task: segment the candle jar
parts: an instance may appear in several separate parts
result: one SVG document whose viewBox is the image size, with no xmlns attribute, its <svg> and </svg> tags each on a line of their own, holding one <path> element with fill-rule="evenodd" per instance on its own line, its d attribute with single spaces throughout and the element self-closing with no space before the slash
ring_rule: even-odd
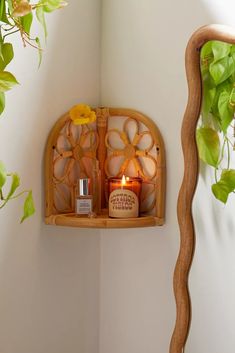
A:
<svg viewBox="0 0 235 353">
<path fill-rule="evenodd" d="M 142 182 L 142 178 L 132 177 L 127 177 L 123 176 L 122 178 L 112 177 L 114 178 L 109 178 L 108 182 L 109 200 L 109 217 L 116 218 L 128 218 L 139 217 L 140 203 L 140 198 Z"/>
</svg>

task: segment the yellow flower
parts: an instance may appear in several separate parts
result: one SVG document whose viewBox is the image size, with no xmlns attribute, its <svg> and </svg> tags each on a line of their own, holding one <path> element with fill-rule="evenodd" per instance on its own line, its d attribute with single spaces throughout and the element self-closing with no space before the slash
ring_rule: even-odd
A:
<svg viewBox="0 0 235 353">
<path fill-rule="evenodd" d="M 27 0 L 20 0 L 17 5 L 14 9 L 12 15 L 14 17 L 22 17 L 28 14 L 32 11 L 32 7 L 28 2 Z"/>
<path fill-rule="evenodd" d="M 91 109 L 88 105 L 82 104 L 78 104 L 70 109 L 69 114 L 71 119 L 75 125 L 79 125 L 88 124 L 93 122 L 96 120 L 96 116 L 95 112 L 91 110 Z"/>
</svg>

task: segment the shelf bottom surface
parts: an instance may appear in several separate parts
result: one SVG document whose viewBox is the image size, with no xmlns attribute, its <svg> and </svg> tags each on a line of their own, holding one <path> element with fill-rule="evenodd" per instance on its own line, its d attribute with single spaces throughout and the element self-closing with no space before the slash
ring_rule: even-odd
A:
<svg viewBox="0 0 235 353">
<path fill-rule="evenodd" d="M 98 216 L 94 218 L 90 218 L 86 216 L 78 216 L 72 213 L 64 214 L 53 215 L 46 217 L 45 222 L 47 224 L 54 225 L 75 227 L 86 228 L 132 228 L 145 227 L 160 226 L 164 224 L 164 219 L 156 217 L 151 215 L 141 216 L 137 218 L 110 218 L 106 213 Z"/>
</svg>

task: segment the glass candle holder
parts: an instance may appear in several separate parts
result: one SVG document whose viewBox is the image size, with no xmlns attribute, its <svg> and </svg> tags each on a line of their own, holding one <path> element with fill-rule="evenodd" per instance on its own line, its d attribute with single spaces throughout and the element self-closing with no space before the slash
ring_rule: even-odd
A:
<svg viewBox="0 0 235 353">
<path fill-rule="evenodd" d="M 139 217 L 140 205 L 140 198 L 142 183 L 142 179 L 137 177 L 127 177 L 123 176 L 122 178 L 113 177 L 108 179 L 109 202 L 108 203 L 109 217 L 116 218 L 128 218 Z"/>
</svg>

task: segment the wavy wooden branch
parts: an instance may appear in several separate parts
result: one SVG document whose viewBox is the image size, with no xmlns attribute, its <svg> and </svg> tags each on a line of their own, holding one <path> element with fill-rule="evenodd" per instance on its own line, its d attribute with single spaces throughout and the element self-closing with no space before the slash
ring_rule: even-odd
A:
<svg viewBox="0 0 235 353">
<path fill-rule="evenodd" d="M 175 328 L 172 337 L 170 347 L 170 353 L 183 353 L 189 332 L 191 317 L 191 305 L 188 287 L 188 278 L 194 252 L 195 242 L 195 235 L 192 211 L 192 202 L 197 184 L 198 172 L 198 155 L 195 137 L 195 133 L 198 120 L 200 114 L 202 95 L 202 84 L 200 70 L 200 48 L 208 41 L 213 40 L 217 40 L 235 44 L 235 28 L 219 25 L 209 25 L 201 28 L 194 33 L 190 39 L 186 51 L 186 69 L 189 93 L 187 105 L 183 121 L 181 134 L 184 159 L 184 175 L 178 199 L 178 205 L 177 209 L 181 240 L 179 253 L 175 269 L 174 278 L 174 290 L 176 302 L 177 314 Z"/>
</svg>

